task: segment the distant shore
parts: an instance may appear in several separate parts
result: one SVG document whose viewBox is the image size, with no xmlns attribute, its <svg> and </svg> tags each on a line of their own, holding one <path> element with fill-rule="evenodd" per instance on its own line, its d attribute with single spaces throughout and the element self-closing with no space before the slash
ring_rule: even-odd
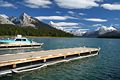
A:
<svg viewBox="0 0 120 80">
<path fill-rule="evenodd" d="M 47 36 L 24 36 L 22 37 L 33 38 L 75 38 L 73 37 L 59 37 Z M 0 36 L 0 38 L 14 38 L 16 36 Z"/>
</svg>

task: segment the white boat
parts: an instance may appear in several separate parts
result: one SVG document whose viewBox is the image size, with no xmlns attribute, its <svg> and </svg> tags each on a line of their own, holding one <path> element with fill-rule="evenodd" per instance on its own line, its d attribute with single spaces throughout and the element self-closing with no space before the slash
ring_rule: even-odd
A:
<svg viewBox="0 0 120 80">
<path fill-rule="evenodd" d="M 0 42 L 0 49 L 1 49 L 5 48 L 3 49 L 8 48 L 14 48 L 12 49 L 22 47 L 22 48 L 26 48 L 30 47 L 28 48 L 35 47 L 40 47 L 44 44 L 42 43 L 38 43 L 34 41 L 30 40 L 25 37 L 22 37 L 22 35 L 18 35 L 13 39 L 1 39 Z"/>
</svg>

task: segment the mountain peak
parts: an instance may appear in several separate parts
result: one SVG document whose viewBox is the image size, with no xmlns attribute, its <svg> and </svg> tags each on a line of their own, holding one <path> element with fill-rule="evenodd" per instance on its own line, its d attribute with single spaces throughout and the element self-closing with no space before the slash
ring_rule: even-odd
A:
<svg viewBox="0 0 120 80">
<path fill-rule="evenodd" d="M 8 19 L 9 17 L 4 14 L 1 14 L 0 17 L 0 24 L 10 24 L 14 25 L 15 24 Z"/>
<path fill-rule="evenodd" d="M 111 30 L 117 30 L 117 29 L 111 26 L 108 28 Z"/>
<path fill-rule="evenodd" d="M 54 23 L 55 22 L 51 21 L 50 20 L 49 25 L 53 25 Z"/>
<path fill-rule="evenodd" d="M 30 16 L 28 14 L 24 12 L 24 13 L 21 14 L 21 16 Z"/>
<path fill-rule="evenodd" d="M 8 16 L 4 14 L 0 14 L 0 16 L 4 17 L 5 18 L 10 18 Z"/>
<path fill-rule="evenodd" d="M 23 26 L 28 26 L 35 27 L 35 25 L 31 23 L 35 21 L 36 20 L 27 14 L 26 13 L 22 13 L 20 17 L 20 24 Z"/>
<path fill-rule="evenodd" d="M 108 32 L 117 31 L 117 29 L 111 26 L 110 27 L 104 26 L 100 27 L 95 31 L 99 31 L 99 34 L 104 34 Z"/>
</svg>

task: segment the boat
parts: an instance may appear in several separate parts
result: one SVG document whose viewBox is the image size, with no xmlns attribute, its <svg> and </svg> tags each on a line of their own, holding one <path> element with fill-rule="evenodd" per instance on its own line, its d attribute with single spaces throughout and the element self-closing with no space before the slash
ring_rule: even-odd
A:
<svg viewBox="0 0 120 80">
<path fill-rule="evenodd" d="M 25 37 L 22 37 L 22 35 L 18 35 L 13 39 L 8 39 L 10 38 L 6 39 L 0 39 L 0 49 L 7 49 L 5 48 L 9 49 L 20 48 L 27 48 L 40 47 L 44 44 L 42 43 L 38 43 L 34 41 L 30 40 Z"/>
</svg>

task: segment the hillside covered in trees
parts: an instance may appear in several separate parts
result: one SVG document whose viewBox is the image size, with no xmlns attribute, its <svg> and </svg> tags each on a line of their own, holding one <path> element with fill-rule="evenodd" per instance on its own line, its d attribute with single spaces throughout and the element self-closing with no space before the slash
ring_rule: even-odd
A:
<svg viewBox="0 0 120 80">
<path fill-rule="evenodd" d="M 26 36 L 44 36 L 59 37 L 71 37 L 74 35 L 67 33 L 66 33 L 60 30 L 58 30 L 48 25 L 49 26 L 42 25 L 38 25 L 38 27 L 36 28 L 28 26 L 27 27 L 23 26 L 25 27 L 16 26 L 18 25 L 4 24 L 0 24 L 0 36 L 13 36 L 19 34 Z"/>
<path fill-rule="evenodd" d="M 65 32 L 57 29 L 43 22 L 42 22 L 35 18 L 25 13 L 23 13 L 18 17 L 13 16 L 11 17 L 5 17 L 1 15 L 0 16 L 0 36 L 14 36 L 18 34 L 20 34 L 26 36 L 45 36 L 60 37 L 69 37 L 73 36 L 72 34 L 68 33 Z"/>
</svg>

